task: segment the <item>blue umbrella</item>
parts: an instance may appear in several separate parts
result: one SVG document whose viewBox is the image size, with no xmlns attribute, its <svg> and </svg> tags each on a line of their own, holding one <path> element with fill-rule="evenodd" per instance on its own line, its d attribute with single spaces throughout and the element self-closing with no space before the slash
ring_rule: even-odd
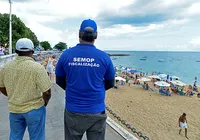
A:
<svg viewBox="0 0 200 140">
<path fill-rule="evenodd" d="M 158 72 L 157 75 L 163 74 L 164 73 Z"/>
<path fill-rule="evenodd" d="M 131 70 L 128 72 L 133 72 L 136 73 L 141 71 L 135 70 Z"/>
</svg>

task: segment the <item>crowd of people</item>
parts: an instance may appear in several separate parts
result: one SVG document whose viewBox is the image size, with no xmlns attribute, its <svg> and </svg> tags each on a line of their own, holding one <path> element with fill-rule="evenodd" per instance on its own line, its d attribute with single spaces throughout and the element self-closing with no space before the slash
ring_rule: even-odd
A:
<svg viewBox="0 0 200 140">
<path fill-rule="evenodd" d="M 144 78 L 149 78 L 148 75 L 148 73 L 141 73 L 143 72 L 138 73 L 123 71 L 117 72 L 117 70 L 115 70 L 115 71 L 119 77 L 120 76 L 126 80 L 124 81 L 122 81 L 116 80 L 116 88 L 120 85 L 125 85 L 126 82 L 129 86 L 134 85 L 140 85 L 144 88 L 142 89 L 153 91 L 157 91 L 158 88 L 160 88 L 159 92 L 160 91 L 162 90 L 163 93 L 168 93 L 163 95 L 167 95 L 178 94 L 187 96 L 191 96 L 198 95 L 196 96 L 200 98 L 200 93 L 197 86 L 197 77 L 195 77 L 195 81 L 193 85 L 185 85 L 179 86 L 172 83 L 172 79 L 168 80 L 162 80 L 158 78 L 151 78 L 151 80 L 149 81 L 140 81 L 140 79 L 146 77 Z M 169 86 L 159 87 L 154 83 L 159 81 L 163 81 L 171 85 L 168 87 Z M 154 75 L 157 73 L 153 72 L 152 75 Z M 177 80 L 179 79 L 174 79 Z"/>
</svg>

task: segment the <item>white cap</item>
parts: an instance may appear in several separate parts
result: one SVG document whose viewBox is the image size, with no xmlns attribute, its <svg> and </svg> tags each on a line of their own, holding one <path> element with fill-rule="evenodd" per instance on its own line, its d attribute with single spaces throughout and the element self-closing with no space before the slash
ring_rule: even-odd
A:
<svg viewBox="0 0 200 140">
<path fill-rule="evenodd" d="M 21 38 L 23 39 L 19 39 L 16 44 L 16 50 L 25 52 L 28 51 L 33 51 L 34 50 L 34 46 L 33 42 L 29 39 L 25 38 Z"/>
</svg>

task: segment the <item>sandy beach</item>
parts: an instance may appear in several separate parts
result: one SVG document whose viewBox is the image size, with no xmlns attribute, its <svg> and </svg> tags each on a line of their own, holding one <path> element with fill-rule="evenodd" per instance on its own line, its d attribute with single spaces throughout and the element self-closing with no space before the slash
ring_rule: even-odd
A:
<svg viewBox="0 0 200 140">
<path fill-rule="evenodd" d="M 182 131 L 181 135 L 178 134 L 179 128 L 178 124 L 178 120 L 180 116 L 184 111 L 187 115 L 188 125 L 188 136 L 190 140 L 200 140 L 200 118 L 199 120 L 200 108 L 199 110 L 200 99 L 196 95 L 192 97 L 182 96 L 174 94 L 171 96 L 165 96 L 158 93 L 143 90 L 141 87 L 137 87 L 125 85 L 120 87 L 119 89 L 112 89 L 107 92 L 106 102 L 108 107 L 114 111 L 119 116 L 145 135 L 150 137 L 151 140 L 182 140 L 186 139 L 184 136 L 184 131 Z M 112 117 L 108 112 L 108 116 Z"/>
</svg>

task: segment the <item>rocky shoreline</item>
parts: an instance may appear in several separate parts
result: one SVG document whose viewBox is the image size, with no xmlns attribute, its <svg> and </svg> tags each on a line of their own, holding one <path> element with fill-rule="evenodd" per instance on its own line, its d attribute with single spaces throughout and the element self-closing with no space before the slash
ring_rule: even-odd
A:
<svg viewBox="0 0 200 140">
<path fill-rule="evenodd" d="M 107 54 L 110 56 L 130 56 L 130 54 Z"/>
</svg>

